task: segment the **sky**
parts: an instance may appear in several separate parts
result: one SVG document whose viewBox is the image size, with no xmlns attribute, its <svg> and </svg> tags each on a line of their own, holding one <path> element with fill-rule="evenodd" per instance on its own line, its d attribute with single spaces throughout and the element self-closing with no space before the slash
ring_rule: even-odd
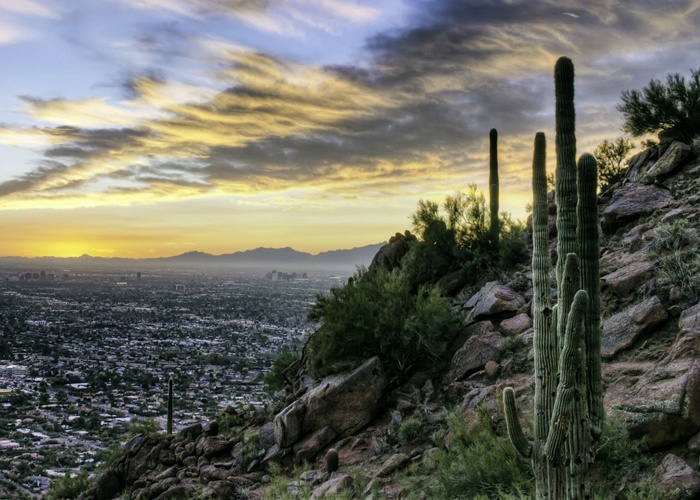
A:
<svg viewBox="0 0 700 500">
<path fill-rule="evenodd" d="M 622 91 L 641 87 L 672 72 L 687 75 L 700 65 L 700 0 L 492 0 L 0 0 L 0 256 L 52 256 L 159 257 L 197 250 L 217 255 L 259 247 L 290 247 L 311 253 L 378 243 L 408 228 L 419 199 L 439 201 L 472 183 L 485 190 L 488 182 L 488 135 L 491 128 L 499 130 L 500 208 L 523 220 L 531 195 L 530 169 L 535 132 L 547 133 L 549 170 L 554 168 L 553 66 L 559 56 L 571 57 L 576 70 L 577 151 L 590 153 L 600 141 L 621 137 L 622 116 L 616 109 Z"/>
</svg>

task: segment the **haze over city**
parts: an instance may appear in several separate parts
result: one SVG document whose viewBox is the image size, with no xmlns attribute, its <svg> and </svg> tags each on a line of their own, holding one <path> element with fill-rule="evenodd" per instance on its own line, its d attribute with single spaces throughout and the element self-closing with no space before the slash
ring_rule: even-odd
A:
<svg viewBox="0 0 700 500">
<path fill-rule="evenodd" d="M 697 66 L 699 1 L 650 2 L 601 0 L 585 2 L 532 1 L 288 0 L 0 0 L 0 235 L 0 255 L 159 257 L 195 250 L 217 254 L 261 247 L 290 247 L 310 253 L 375 244 L 408 227 L 419 198 L 439 200 L 472 182 L 485 190 L 488 174 L 488 130 L 499 129 L 501 209 L 523 219 L 530 196 L 530 167 L 534 132 L 547 132 L 550 169 L 554 164 L 552 65 L 561 54 L 570 57 L 576 66 L 578 151 L 592 151 L 600 141 L 621 136 L 620 93 L 677 72 L 687 76 Z"/>
</svg>

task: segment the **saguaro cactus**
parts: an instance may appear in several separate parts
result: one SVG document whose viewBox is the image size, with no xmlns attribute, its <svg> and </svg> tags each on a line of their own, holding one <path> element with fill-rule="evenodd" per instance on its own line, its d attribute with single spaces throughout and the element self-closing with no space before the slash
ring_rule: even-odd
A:
<svg viewBox="0 0 700 500">
<path fill-rule="evenodd" d="M 496 129 L 491 129 L 489 134 L 490 148 L 489 175 L 489 191 L 490 213 L 490 239 L 495 248 L 498 246 L 500 229 L 499 224 L 499 183 L 498 170 L 497 141 L 498 135 Z"/>
<path fill-rule="evenodd" d="M 575 166 L 575 150 L 573 88 L 573 65 L 569 59 L 561 58 L 555 68 L 557 154 L 556 187 L 558 243 L 558 259 L 556 268 L 557 304 L 552 307 L 548 240 L 544 133 L 536 134 L 533 164 L 533 309 L 535 364 L 534 432 L 532 444 L 527 441 L 518 422 L 513 389 L 504 389 L 504 409 L 509 435 L 519 453 L 532 458 L 536 481 L 537 498 L 554 500 L 587 498 L 590 494 L 588 470 L 593 458 L 593 440 L 598 437 L 603 418 L 600 352 L 599 301 L 599 263 L 596 186 L 597 166 L 593 155 L 583 154 Z"/>
<path fill-rule="evenodd" d="M 169 378 L 168 385 L 168 392 L 167 415 L 167 434 L 171 435 L 173 431 L 173 382 L 172 378 Z"/>
</svg>

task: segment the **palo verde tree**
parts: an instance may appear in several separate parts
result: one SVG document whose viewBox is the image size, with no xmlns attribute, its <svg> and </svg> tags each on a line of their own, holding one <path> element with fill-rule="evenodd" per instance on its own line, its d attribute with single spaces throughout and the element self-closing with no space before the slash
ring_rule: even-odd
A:
<svg viewBox="0 0 700 500">
<path fill-rule="evenodd" d="M 679 74 L 668 74 L 665 84 L 658 80 L 652 79 L 647 86 L 639 90 L 627 90 L 622 93 L 621 98 L 623 102 L 616 107 L 624 116 L 624 123 L 622 129 L 636 137 L 649 133 L 661 133 L 669 139 L 676 139 L 689 143 L 700 131 L 700 69 L 691 71 L 691 77 L 689 81 Z"/>
<path fill-rule="evenodd" d="M 504 410 L 509 435 L 518 452 L 532 460 L 535 473 L 537 499 L 577 499 L 590 497 L 589 468 L 594 458 L 593 444 L 599 435 L 604 416 L 602 396 L 600 347 L 599 269 L 596 189 L 597 168 L 595 158 L 589 154 L 583 154 L 576 165 L 573 65 L 568 58 L 559 58 L 555 68 L 557 166 L 556 170 L 557 240 L 558 261 L 556 267 L 557 305 L 551 303 L 550 265 L 548 244 L 545 155 L 545 137 L 541 132 L 536 135 L 533 163 L 533 310 L 535 363 L 535 397 L 534 434 L 532 442 L 526 439 L 518 421 L 512 387 L 504 389 Z"/>
<path fill-rule="evenodd" d="M 610 141 L 606 139 L 598 145 L 593 153 L 598 165 L 598 183 L 599 191 L 603 192 L 618 182 L 622 180 L 623 170 L 626 164 L 626 158 L 629 153 L 636 145 L 630 140 L 624 137 L 620 137 L 613 141 Z"/>
</svg>

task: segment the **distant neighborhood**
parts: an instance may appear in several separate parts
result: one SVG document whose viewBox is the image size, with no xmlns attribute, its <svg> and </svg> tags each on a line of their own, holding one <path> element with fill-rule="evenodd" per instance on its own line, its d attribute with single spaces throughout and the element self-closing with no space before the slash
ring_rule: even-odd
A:
<svg viewBox="0 0 700 500">
<path fill-rule="evenodd" d="M 2 330 L 0 351 L 0 497 L 39 494 L 53 476 L 92 470 L 131 429 L 145 424 L 164 427 L 167 380 L 172 376 L 175 390 L 174 419 L 176 428 L 202 419 L 211 418 L 230 405 L 249 408 L 267 403 L 261 379 L 281 347 L 299 346 L 312 327 L 305 317 L 316 295 L 343 281 L 343 277 L 302 272 L 285 272 L 274 270 L 259 273 L 149 272 L 67 272 L 55 271 L 20 273 L 12 269 L 0 274 L 0 319 Z"/>
</svg>

